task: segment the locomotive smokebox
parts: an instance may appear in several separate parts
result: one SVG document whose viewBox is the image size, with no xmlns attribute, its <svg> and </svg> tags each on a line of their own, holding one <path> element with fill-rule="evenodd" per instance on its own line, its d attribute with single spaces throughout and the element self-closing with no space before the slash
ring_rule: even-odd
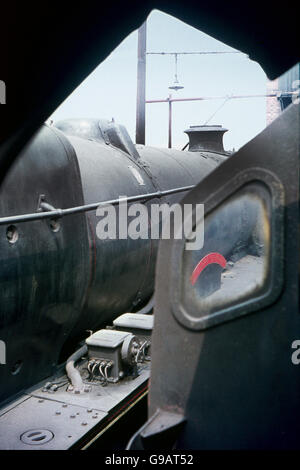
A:
<svg viewBox="0 0 300 470">
<path fill-rule="evenodd" d="M 198 126 L 190 126 L 190 128 L 184 131 L 188 135 L 189 139 L 189 151 L 199 152 L 203 151 L 207 151 L 220 153 L 224 154 L 223 137 L 224 133 L 228 131 L 228 129 L 224 128 L 220 125 L 214 125 L 210 126 L 204 125 Z"/>
</svg>

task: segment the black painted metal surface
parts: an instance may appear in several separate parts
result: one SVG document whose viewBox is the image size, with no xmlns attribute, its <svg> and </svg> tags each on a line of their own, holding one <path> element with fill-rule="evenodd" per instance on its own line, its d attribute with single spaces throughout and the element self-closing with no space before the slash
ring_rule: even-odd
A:
<svg viewBox="0 0 300 470">
<path fill-rule="evenodd" d="M 56 365 L 70 354 L 77 341 L 85 337 L 87 329 L 95 329 L 110 322 L 120 314 L 134 309 L 146 302 L 153 293 L 155 263 L 158 240 L 144 239 L 102 240 L 97 237 L 96 227 L 99 220 L 95 210 L 86 213 L 80 213 L 48 220 L 39 220 L 0 226 L 0 300 L 1 304 L 0 323 L 0 337 L 7 345 L 7 365 L 0 368 L 1 380 L 0 402 L 51 374 Z M 39 207 L 64 209 L 102 201 L 116 199 L 120 196 L 138 196 L 195 184 L 216 167 L 223 157 L 216 154 L 217 160 L 196 153 L 150 149 L 145 147 L 137 150 L 124 129 L 116 124 L 103 121 L 92 121 L 59 123 L 66 134 L 54 127 L 43 126 L 22 153 L 1 188 L 0 211 L 2 217 L 37 212 Z M 147 208 L 156 202 L 176 202 L 183 194 L 172 194 L 161 199 L 152 199 L 146 203 Z"/>
<path fill-rule="evenodd" d="M 190 126 L 190 128 L 185 131 L 189 138 L 189 151 L 201 151 L 203 150 L 222 153 L 224 154 L 223 137 L 224 133 L 228 130 L 218 125 L 208 126 L 210 125 L 201 125 L 197 126 Z"/>
<path fill-rule="evenodd" d="M 162 240 L 160 244 L 156 279 L 155 324 L 152 340 L 152 377 L 150 389 L 150 410 L 149 433 L 145 425 L 142 431 L 145 440 L 150 433 L 154 444 L 163 439 L 163 435 L 157 430 L 156 441 L 151 430 L 151 417 L 164 412 L 174 413 L 186 420 L 183 430 L 176 436 L 178 449 L 234 449 L 299 448 L 300 416 L 299 396 L 300 392 L 300 377 L 298 367 L 291 362 L 292 342 L 300 336 L 298 268 L 299 248 L 298 228 L 299 208 L 299 106 L 294 105 L 287 110 L 270 126 L 209 176 L 184 198 L 183 203 L 206 202 L 206 213 L 213 213 L 213 209 L 222 203 L 234 189 L 233 181 L 243 175 L 244 181 L 260 181 L 258 169 L 261 173 L 278 179 L 277 188 L 284 195 L 284 199 L 278 200 L 272 209 L 272 219 L 283 211 L 284 217 L 279 225 L 272 221 L 271 236 L 271 253 L 269 262 L 271 286 L 266 295 L 264 305 L 255 301 L 255 294 L 243 316 L 233 316 L 229 322 L 226 312 L 222 313 L 218 326 L 199 329 L 179 323 L 174 313 L 173 297 L 176 287 L 173 272 L 179 269 L 173 258 L 178 249 L 178 240 Z M 284 238 L 278 237 L 277 229 L 284 229 Z M 168 435 L 161 421 L 163 431 Z"/>
<path fill-rule="evenodd" d="M 61 349 L 69 334 L 70 330 L 81 314 L 83 301 L 88 284 L 89 268 L 87 227 L 84 214 L 78 214 L 62 220 L 59 232 L 55 232 L 51 229 L 49 221 L 37 221 L 16 225 L 18 236 L 16 243 L 10 243 L 7 238 L 7 226 L 0 226 L 0 257 L 1 261 L 0 274 L 0 337 L 6 344 L 7 351 L 6 356 L 7 364 L 0 368 L 1 380 L 0 401 L 50 374 L 58 360 Z M 40 195 L 44 194 L 49 202 L 55 206 L 67 207 L 84 203 L 78 164 L 74 151 L 63 134 L 44 125 L 22 153 L 1 188 L 0 203 L 1 215 L 6 216 L 24 212 L 36 212 Z"/>
</svg>

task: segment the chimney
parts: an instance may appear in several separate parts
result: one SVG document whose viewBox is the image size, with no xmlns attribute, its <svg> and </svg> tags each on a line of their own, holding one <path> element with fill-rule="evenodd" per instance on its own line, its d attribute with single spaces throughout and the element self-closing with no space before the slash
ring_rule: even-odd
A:
<svg viewBox="0 0 300 470">
<path fill-rule="evenodd" d="M 190 126 L 190 128 L 184 131 L 188 135 L 189 139 L 189 151 L 197 152 L 202 151 L 207 151 L 221 153 L 225 153 L 223 145 L 223 134 L 229 130 L 224 128 L 220 125 L 201 125 L 199 126 Z"/>
</svg>

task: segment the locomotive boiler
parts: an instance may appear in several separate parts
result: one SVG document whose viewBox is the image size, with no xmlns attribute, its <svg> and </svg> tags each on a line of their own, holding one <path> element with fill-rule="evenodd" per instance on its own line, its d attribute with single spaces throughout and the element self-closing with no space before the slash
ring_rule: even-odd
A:
<svg viewBox="0 0 300 470">
<path fill-rule="evenodd" d="M 95 119 L 73 119 L 59 122 L 53 126 L 43 125 L 22 152 L 1 187 L 0 206 L 1 213 L 0 240 L 1 263 L 0 268 L 0 337 L 6 346 L 6 366 L 0 368 L 1 380 L 0 403 L 51 375 L 88 334 L 86 330 L 94 331 L 110 323 L 122 313 L 137 311 L 146 304 L 153 292 L 155 264 L 158 240 L 146 239 L 99 239 L 96 233 L 97 219 L 96 210 L 84 210 L 88 205 L 119 198 L 154 194 L 145 203 L 147 207 L 158 201 L 171 204 L 183 197 L 180 191 L 172 193 L 174 189 L 195 185 L 228 157 L 222 146 L 222 136 L 226 130 L 219 126 L 207 126 L 193 127 L 186 131 L 190 137 L 190 151 L 181 151 L 134 145 L 125 128 L 113 122 Z M 55 215 L 43 218 L 38 216 L 46 213 Z M 83 207 L 82 212 L 71 211 L 77 207 Z"/>
</svg>

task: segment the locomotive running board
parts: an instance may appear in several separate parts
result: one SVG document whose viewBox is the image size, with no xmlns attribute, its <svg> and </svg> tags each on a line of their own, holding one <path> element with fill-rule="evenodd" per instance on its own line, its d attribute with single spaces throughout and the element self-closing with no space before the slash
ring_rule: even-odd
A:
<svg viewBox="0 0 300 470">
<path fill-rule="evenodd" d="M 139 368 L 139 375 L 135 378 L 128 377 L 116 384 L 110 383 L 105 387 L 93 383 L 89 392 L 78 394 L 67 392 L 67 377 L 62 375 L 59 379 L 64 385 L 55 392 L 43 391 L 44 386 L 50 380 L 47 379 L 34 388 L 27 390 L 24 395 L 0 410 L 0 449 L 11 450 L 50 450 L 83 449 L 87 448 L 92 444 L 147 395 L 148 391 L 148 381 L 150 374 L 150 364 L 145 364 Z"/>
</svg>

